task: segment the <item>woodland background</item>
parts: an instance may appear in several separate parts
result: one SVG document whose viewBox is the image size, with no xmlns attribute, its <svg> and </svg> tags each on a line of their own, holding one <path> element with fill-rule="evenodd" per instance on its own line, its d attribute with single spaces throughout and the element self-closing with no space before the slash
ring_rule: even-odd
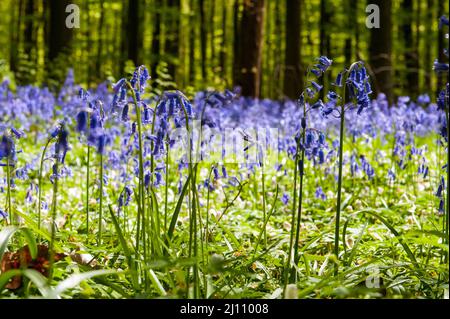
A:
<svg viewBox="0 0 450 319">
<path fill-rule="evenodd" d="M 14 85 L 37 84 L 56 89 L 62 84 L 69 68 L 74 68 L 76 82 L 90 88 L 108 79 L 112 81 L 124 76 L 137 65 L 144 64 L 149 67 L 155 89 L 178 89 L 188 92 L 210 88 L 219 89 L 240 86 L 242 95 L 272 99 L 297 98 L 303 87 L 306 67 L 319 55 L 326 55 L 342 68 L 357 60 L 364 60 L 372 77 L 374 90 L 385 92 L 391 101 L 398 96 L 407 95 L 414 97 L 424 92 L 434 95 L 443 85 L 445 79 L 435 76 L 432 67 L 434 60 L 447 61 L 442 49 L 449 46 L 443 31 L 438 29 L 438 18 L 448 12 L 448 2 L 439 0 L 370 0 L 366 1 L 346 0 L 82 0 L 1 0 L 0 5 L 0 78 L 8 77 Z M 380 6 L 381 29 L 368 29 L 365 24 L 367 14 L 365 10 L 369 2 Z M 80 29 L 65 28 L 66 5 L 76 3 L 80 9 Z M 331 84 L 340 68 L 335 66 L 323 81 L 325 88 Z"/>
</svg>

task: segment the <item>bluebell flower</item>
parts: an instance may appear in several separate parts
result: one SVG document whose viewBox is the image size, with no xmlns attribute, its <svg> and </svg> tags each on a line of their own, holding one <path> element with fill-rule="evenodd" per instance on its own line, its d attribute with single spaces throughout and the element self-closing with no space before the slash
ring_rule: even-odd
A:
<svg viewBox="0 0 450 319">
<path fill-rule="evenodd" d="M 433 64 L 433 70 L 434 70 L 438 73 L 445 73 L 449 71 L 449 64 L 445 63 L 441 63 L 436 59 Z"/>
<path fill-rule="evenodd" d="M 77 131 L 80 132 L 85 132 L 87 127 L 87 117 L 88 115 L 86 111 L 82 111 L 78 113 L 76 118 L 77 122 Z"/>
<path fill-rule="evenodd" d="M 449 21 L 447 17 L 443 15 L 443 16 L 440 17 L 439 22 L 439 29 L 441 29 L 444 25 L 449 26 Z"/>
<path fill-rule="evenodd" d="M 57 140 L 55 144 L 55 158 L 62 163 L 64 163 L 66 155 L 69 149 L 68 140 L 68 132 L 65 127 L 65 125 L 62 121 L 59 126 L 59 130 L 57 136 Z"/>
<path fill-rule="evenodd" d="M 8 217 L 8 213 L 6 212 L 1 209 L 0 210 L 0 217 L 6 220 Z"/>
<path fill-rule="evenodd" d="M 430 98 L 428 94 L 423 94 L 418 96 L 417 101 L 419 104 L 423 105 L 427 104 L 431 102 Z"/>
<path fill-rule="evenodd" d="M 290 198 L 288 194 L 286 193 L 284 193 L 281 199 L 282 203 L 285 205 L 287 205 L 289 201 Z"/>
<path fill-rule="evenodd" d="M 122 112 L 121 118 L 123 122 L 125 122 L 129 121 L 128 113 L 129 111 L 129 106 L 127 102 L 123 107 Z"/>
<path fill-rule="evenodd" d="M 227 171 L 225 166 L 222 166 L 222 174 L 223 178 L 228 178 L 228 176 Z"/>
<path fill-rule="evenodd" d="M 316 92 L 320 92 L 322 90 L 323 86 L 319 84 L 314 81 L 311 81 L 312 86 L 313 88 Z"/>
<path fill-rule="evenodd" d="M 337 76 L 335 82 L 332 84 L 339 87 L 342 87 L 343 83 L 343 72 L 339 72 Z"/>
<path fill-rule="evenodd" d="M 8 159 L 9 164 L 13 164 L 12 163 L 17 161 L 16 155 L 15 144 L 14 140 L 10 137 L 6 135 L 3 135 L 0 142 L 0 161 L 4 158 Z"/>
<path fill-rule="evenodd" d="M 324 106 L 323 102 L 321 102 L 323 101 L 319 99 L 319 100 L 314 103 L 311 107 L 312 109 L 323 108 Z"/>
<path fill-rule="evenodd" d="M 213 168 L 214 178 L 216 179 L 220 179 L 220 177 L 217 167 L 215 167 Z"/>
<path fill-rule="evenodd" d="M 326 196 L 324 192 L 323 193 L 323 189 L 319 186 L 317 186 L 315 192 L 315 196 L 317 199 L 326 200 Z"/>
<path fill-rule="evenodd" d="M 11 131 L 15 136 L 18 140 L 19 139 L 23 137 L 25 133 L 21 131 L 16 129 L 13 127 L 11 127 Z"/>
<path fill-rule="evenodd" d="M 351 70 L 346 83 L 349 90 L 349 95 L 351 99 L 356 100 L 356 102 L 358 109 L 357 113 L 359 114 L 366 108 L 370 106 L 370 100 L 369 96 L 372 92 L 367 73 L 365 68 L 362 63 L 359 63 Z"/>
</svg>

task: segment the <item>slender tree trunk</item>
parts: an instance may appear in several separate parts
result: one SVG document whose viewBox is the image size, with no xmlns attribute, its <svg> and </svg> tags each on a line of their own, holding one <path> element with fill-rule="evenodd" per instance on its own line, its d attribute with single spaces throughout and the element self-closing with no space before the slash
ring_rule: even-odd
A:
<svg viewBox="0 0 450 319">
<path fill-rule="evenodd" d="M 403 23 L 401 27 L 403 35 L 404 45 L 404 49 L 405 51 L 404 56 L 406 68 L 406 89 L 408 89 L 409 94 L 413 97 L 417 95 L 419 89 L 418 68 L 418 52 L 417 52 L 413 35 L 413 31 L 412 27 L 414 10 L 413 12 L 413 0 L 403 0 L 402 5 L 402 14 L 404 18 Z"/>
<path fill-rule="evenodd" d="M 240 55 L 241 48 L 240 47 L 241 42 L 240 27 L 239 11 L 240 5 L 240 0 L 235 0 L 233 8 L 233 33 L 234 37 L 233 50 L 233 82 L 235 85 L 238 81 L 241 66 Z"/>
<path fill-rule="evenodd" d="M 227 79 L 226 72 L 226 66 L 227 46 L 226 47 L 227 39 L 227 5 L 225 0 L 223 0 L 222 3 L 222 37 L 220 53 L 220 67 L 223 79 Z"/>
<path fill-rule="evenodd" d="M 276 0 L 275 9 L 275 28 L 276 40 L 274 54 L 275 54 L 274 63 L 274 77 L 275 81 L 274 88 L 274 95 L 276 98 L 280 98 L 284 95 L 283 92 L 284 87 L 283 83 L 284 73 L 284 68 L 283 53 L 282 49 L 283 45 L 283 36 L 282 20 L 283 22 L 282 13 L 282 8 L 281 10 L 283 0 Z"/>
<path fill-rule="evenodd" d="M 93 47 L 92 33 L 90 29 L 88 28 L 84 28 L 84 33 L 86 37 L 86 42 L 84 46 L 85 54 L 84 56 L 86 60 L 85 61 L 85 67 L 86 81 L 89 87 L 90 84 L 93 80 L 93 64 L 91 52 Z M 86 13 L 85 18 L 86 16 L 86 22 L 88 26 L 91 26 L 91 16 L 90 12 L 91 5 L 89 1 L 85 1 L 85 5 L 84 9 Z"/>
<path fill-rule="evenodd" d="M 100 17 L 99 21 L 98 30 L 99 37 L 96 55 L 96 68 L 95 66 L 96 74 L 97 78 L 101 80 L 103 78 L 101 70 L 102 60 L 103 39 L 104 35 L 103 29 L 104 23 L 104 0 L 100 0 Z"/>
<path fill-rule="evenodd" d="M 434 0 L 427 0 L 427 6 L 428 10 L 426 10 L 426 15 L 425 20 L 426 18 L 425 29 L 425 40 L 426 42 L 424 48 L 425 50 L 424 55 L 424 59 L 423 63 L 425 72 L 425 92 L 431 92 L 432 88 L 432 81 L 431 72 L 432 74 L 431 68 L 432 64 L 431 49 L 433 45 L 432 40 L 432 29 L 431 29 L 434 17 L 432 8 L 434 8 Z"/>
<path fill-rule="evenodd" d="M 25 24 L 23 44 L 23 49 L 27 59 L 31 66 L 33 72 L 28 72 L 23 78 L 19 79 L 22 84 L 28 83 L 32 83 L 35 81 L 35 77 L 37 69 L 37 59 L 36 40 L 34 24 L 35 6 L 35 2 L 32 0 L 27 0 L 25 7 Z"/>
<path fill-rule="evenodd" d="M 215 44 L 215 26 L 214 22 L 215 14 L 215 2 L 217 1 L 211 1 L 210 14 L 209 20 L 210 38 L 210 49 L 211 53 L 210 62 L 210 67 L 214 70 L 215 63 L 214 63 L 216 55 Z"/>
<path fill-rule="evenodd" d="M 60 0 L 58 1 L 48 1 L 49 5 L 50 12 L 49 23 L 49 30 L 48 57 L 50 61 L 52 61 L 57 58 L 60 54 L 65 53 L 71 49 L 72 43 L 73 33 L 71 28 L 67 28 L 65 24 L 66 14 L 65 10 L 68 5 L 73 2 L 70 0 Z"/>
<path fill-rule="evenodd" d="M 444 29 L 446 28 L 441 28 L 438 32 L 438 59 L 440 62 L 447 61 L 447 58 L 444 53 L 444 48 L 448 49 L 448 45 L 449 41 L 448 39 L 445 39 L 445 33 L 448 32 Z M 443 89 L 448 78 L 444 73 L 441 73 L 437 74 L 437 95 Z M 438 11 L 437 16 L 439 17 L 445 14 L 445 8 L 444 1 L 439 0 L 438 3 Z"/>
<path fill-rule="evenodd" d="M 168 72 L 175 81 L 176 79 L 176 67 L 178 63 L 179 55 L 179 36 L 180 14 L 180 0 L 168 0 L 168 5 L 170 20 L 169 19 L 170 31 L 166 37 L 165 50 L 169 57 L 168 64 Z"/>
<path fill-rule="evenodd" d="M 17 74 L 19 61 L 18 56 L 19 49 L 20 43 L 20 34 L 21 34 L 20 30 L 22 15 L 23 0 L 19 0 L 17 7 L 16 1 L 11 2 L 10 7 L 11 12 L 10 29 L 10 53 L 9 60 L 10 70 L 15 74 Z M 13 18 L 17 16 L 17 19 Z"/>
<path fill-rule="evenodd" d="M 380 9 L 380 28 L 372 28 L 371 33 L 369 47 L 369 58 L 371 70 L 373 73 L 374 88 L 377 93 L 384 92 L 391 104 L 393 100 L 392 67 L 391 57 L 392 45 L 392 33 L 391 10 L 392 5 L 391 0 L 369 0 L 368 3 L 372 3 L 378 5 Z"/>
<path fill-rule="evenodd" d="M 238 84 L 242 89 L 242 96 L 260 97 L 260 79 L 262 51 L 264 19 L 265 9 L 264 0 L 248 0 L 244 2 L 244 8 L 241 23 L 242 48 L 240 61 L 242 63 L 240 71 Z"/>
<path fill-rule="evenodd" d="M 207 79 L 206 64 L 206 50 L 207 40 L 206 35 L 207 37 L 207 31 L 205 19 L 205 4 L 204 0 L 200 0 L 199 2 L 200 16 L 200 42 L 201 64 L 201 69 L 202 79 L 203 83 L 206 83 Z"/>
<path fill-rule="evenodd" d="M 120 62 L 120 71 L 119 73 L 121 77 L 123 73 L 125 68 L 125 64 L 128 58 L 128 36 L 127 32 L 128 28 L 128 5 L 127 0 L 122 0 L 122 7 L 121 14 L 122 12 L 121 21 L 121 28 L 120 55 L 121 55 Z"/>
<path fill-rule="evenodd" d="M 128 11 L 127 36 L 126 34 L 128 48 L 127 49 L 128 54 L 127 59 L 133 61 L 135 66 L 140 66 L 143 62 L 141 57 L 141 53 L 143 48 L 143 40 L 142 15 L 144 12 L 144 6 L 141 0 L 129 0 Z"/>
<path fill-rule="evenodd" d="M 72 50 L 73 30 L 74 29 L 66 27 L 66 20 L 67 14 L 65 11 L 67 6 L 73 3 L 73 0 L 61 0 L 57 1 L 47 0 L 47 21 L 46 26 L 48 54 L 47 55 L 47 59 L 48 63 L 46 63 L 48 76 L 49 80 L 55 80 L 55 82 L 49 85 L 52 86 L 56 89 L 66 76 L 66 70 L 61 70 L 62 67 L 68 68 Z"/>
<path fill-rule="evenodd" d="M 160 58 L 161 50 L 161 10 L 162 4 L 161 0 L 154 0 L 153 11 L 154 9 L 153 26 L 152 34 L 151 55 L 151 70 L 152 78 L 155 79 L 158 77 L 156 71 L 158 66 L 158 62 Z"/>
<path fill-rule="evenodd" d="M 286 0 L 286 38 L 285 57 L 284 80 L 284 95 L 292 99 L 297 99 L 303 89 L 303 77 L 301 65 L 301 25 L 300 21 L 301 13 L 301 0 Z"/>
<path fill-rule="evenodd" d="M 361 60 L 360 53 L 359 43 L 360 37 L 360 33 L 358 21 L 358 17 L 357 13 L 360 11 L 358 4 L 359 4 L 359 0 L 350 0 L 350 18 L 352 22 L 351 23 L 353 27 L 354 47 L 354 59 L 359 60 Z M 352 62 L 354 61 L 349 61 Z"/>
<path fill-rule="evenodd" d="M 332 2 L 328 2 L 327 0 L 321 0 L 320 5 L 320 15 L 321 19 L 320 26 L 320 56 L 326 56 L 332 58 L 331 53 L 331 41 L 330 34 L 328 26 L 331 25 L 331 16 L 330 12 L 331 12 L 330 6 L 332 6 Z M 324 88 L 320 93 L 321 97 L 328 91 L 328 87 L 330 80 L 331 73 L 327 72 L 324 76 L 323 80 Z"/>
<path fill-rule="evenodd" d="M 196 49 L 195 44 L 196 34 L 195 29 L 196 31 L 196 7 L 195 5 L 197 0 L 191 0 L 190 3 L 190 24 L 189 47 L 189 80 L 191 84 L 195 82 L 196 78 L 196 70 L 197 70 L 196 66 L 195 55 Z"/>
</svg>

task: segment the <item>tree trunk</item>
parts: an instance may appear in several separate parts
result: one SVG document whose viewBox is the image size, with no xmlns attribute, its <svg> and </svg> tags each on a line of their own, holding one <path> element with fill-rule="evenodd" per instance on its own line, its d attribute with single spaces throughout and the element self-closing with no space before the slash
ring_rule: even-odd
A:
<svg viewBox="0 0 450 319">
<path fill-rule="evenodd" d="M 286 0 L 286 38 L 285 57 L 284 80 L 284 95 L 292 99 L 298 98 L 303 88 L 303 75 L 301 65 L 301 25 L 300 21 L 301 13 L 301 0 Z"/>
<path fill-rule="evenodd" d="M 416 96 L 419 90 L 418 85 L 419 85 L 418 72 L 418 52 L 417 52 L 413 37 L 412 22 L 413 24 L 413 4 L 412 0 L 403 0 L 402 5 L 403 23 L 401 27 L 403 35 L 404 45 L 404 56 L 406 68 L 406 88 L 411 96 L 414 97 Z"/>
<path fill-rule="evenodd" d="M 20 0 L 18 7 L 14 1 L 10 3 L 10 11 L 11 9 L 10 18 L 10 36 L 9 43 L 10 41 L 9 63 L 10 69 L 15 75 L 18 70 L 18 56 L 20 40 L 20 30 L 22 11 L 23 2 Z M 13 17 L 17 17 L 17 21 L 15 18 Z"/>
<path fill-rule="evenodd" d="M 442 62 L 447 61 L 447 58 L 444 53 L 444 49 L 449 47 L 448 46 L 449 40 L 445 38 L 446 28 L 441 28 L 438 32 L 438 61 Z M 438 79 L 437 84 L 437 95 L 443 89 L 448 79 L 447 75 L 443 73 L 436 74 Z M 438 12 L 437 16 L 439 17 L 443 15 L 445 11 L 445 8 L 444 1 L 439 0 L 438 3 Z"/>
<path fill-rule="evenodd" d="M 154 10 L 153 25 L 152 35 L 151 54 L 151 70 L 150 70 L 153 79 L 157 79 L 157 75 L 156 71 L 158 66 L 158 62 L 160 58 L 161 50 L 161 14 L 160 9 L 161 11 L 162 4 L 161 0 L 154 0 L 154 7 L 153 5 Z"/>
<path fill-rule="evenodd" d="M 102 60 L 102 56 L 103 40 L 104 34 L 103 30 L 104 22 L 104 0 L 100 0 L 100 18 L 98 28 L 99 39 L 97 48 L 96 57 L 96 68 L 95 66 L 96 73 L 96 77 L 101 80 L 103 78 L 101 70 Z"/>
<path fill-rule="evenodd" d="M 329 7 L 332 6 L 332 2 L 328 2 L 325 0 L 321 0 L 320 7 L 320 56 L 326 56 L 332 58 L 331 51 L 331 41 L 329 29 L 328 25 L 332 25 L 331 20 L 331 14 L 329 13 L 333 11 L 333 9 Z M 323 98 L 325 93 L 328 89 L 329 83 L 331 79 L 331 70 L 323 76 L 323 81 L 324 89 L 320 93 L 321 98 Z"/>
<path fill-rule="evenodd" d="M 222 37 L 220 53 L 220 67 L 223 80 L 227 78 L 226 66 L 227 46 L 226 47 L 227 39 L 227 9 L 227 5 L 225 0 L 223 0 L 222 3 Z"/>
<path fill-rule="evenodd" d="M 425 92 L 431 92 L 432 88 L 431 84 L 432 82 L 431 74 L 432 72 L 431 68 L 432 64 L 431 49 L 433 45 L 432 38 L 432 30 L 431 28 L 433 23 L 434 17 L 432 8 L 434 8 L 434 0 L 427 0 L 427 6 L 428 10 L 426 10 L 426 15 L 425 20 L 426 18 L 425 29 L 425 50 L 423 63 L 425 72 Z"/>
<path fill-rule="evenodd" d="M 205 5 L 204 0 L 200 0 L 199 2 L 200 16 L 200 42 L 201 64 L 201 69 L 202 79 L 203 83 L 206 83 L 207 79 L 206 68 L 206 49 L 207 41 L 206 36 L 207 32 L 205 18 Z"/>
<path fill-rule="evenodd" d="M 27 0 L 25 6 L 25 17 L 24 21 L 25 27 L 24 32 L 23 47 L 23 51 L 26 57 L 30 64 L 30 69 L 24 74 L 18 78 L 19 82 L 22 84 L 28 83 L 32 83 L 35 81 L 36 77 L 35 77 L 37 69 L 37 57 L 36 38 L 34 25 L 35 3 L 33 0 Z"/>
<path fill-rule="evenodd" d="M 391 104 L 393 100 L 393 94 L 391 52 L 392 48 L 392 33 L 391 10 L 392 5 L 390 0 L 369 0 L 368 3 L 372 3 L 378 5 L 380 9 L 380 28 L 372 28 L 371 33 L 369 47 L 369 54 L 370 68 L 372 72 L 374 86 L 376 93 L 384 92 Z"/>
<path fill-rule="evenodd" d="M 141 56 L 143 45 L 143 33 L 141 13 L 145 12 L 141 0 L 129 0 L 128 13 L 127 29 L 127 33 L 126 38 L 128 39 L 127 44 L 128 60 L 131 60 L 135 66 L 140 66 L 143 62 Z"/>
<path fill-rule="evenodd" d="M 65 10 L 68 5 L 74 2 L 71 0 L 57 0 L 59 1 L 46 0 L 49 7 L 48 44 L 48 60 L 51 62 L 62 55 L 70 53 L 72 44 L 73 33 L 73 29 L 66 27 L 65 22 L 67 14 Z"/>
<path fill-rule="evenodd" d="M 166 34 L 165 50 L 168 55 L 168 73 L 171 75 L 172 79 L 176 80 L 176 65 L 178 64 L 179 54 L 179 32 L 180 16 L 179 18 L 180 10 L 180 0 L 168 0 L 168 6 L 170 19 L 169 20 L 169 30 L 171 31 Z"/>
<path fill-rule="evenodd" d="M 210 14 L 209 20 L 210 38 L 210 50 L 211 54 L 210 61 L 210 67 L 214 70 L 215 63 L 214 63 L 216 55 L 215 48 L 215 26 L 214 22 L 215 14 L 215 1 L 211 1 Z"/>
<path fill-rule="evenodd" d="M 246 0 L 244 3 L 244 8 L 241 22 L 242 50 L 240 56 L 241 66 L 239 74 L 239 80 L 237 84 L 243 88 L 241 92 L 243 96 L 259 97 L 260 93 L 260 70 L 262 54 L 263 32 L 265 7 L 264 6 L 264 0 Z"/>
<path fill-rule="evenodd" d="M 189 80 L 192 86 L 196 79 L 196 73 L 197 67 L 196 69 L 195 54 L 196 50 L 195 46 L 196 32 L 195 33 L 196 27 L 196 9 L 195 5 L 197 0 L 191 0 L 190 3 L 190 24 L 189 29 L 190 27 L 189 42 Z"/>
<path fill-rule="evenodd" d="M 241 42 L 240 29 L 240 23 L 239 14 L 240 0 L 235 0 L 233 8 L 233 33 L 234 37 L 233 48 L 233 83 L 236 84 L 239 78 L 239 72 L 241 64 L 240 57 L 240 50 L 241 50 L 240 46 Z"/>
</svg>

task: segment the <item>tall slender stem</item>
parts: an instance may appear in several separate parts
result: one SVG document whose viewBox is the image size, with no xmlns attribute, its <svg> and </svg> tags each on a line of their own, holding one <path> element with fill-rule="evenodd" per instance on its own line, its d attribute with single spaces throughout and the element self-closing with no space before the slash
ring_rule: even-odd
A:
<svg viewBox="0 0 450 319">
<path fill-rule="evenodd" d="M 263 203 L 262 201 L 263 209 L 263 225 L 265 224 L 266 216 L 266 201 L 265 184 L 265 180 L 264 163 L 262 163 L 261 167 L 262 189 Z M 264 240 L 264 247 L 268 246 L 267 245 L 267 230 L 265 226 L 263 230 Z"/>
<path fill-rule="evenodd" d="M 285 267 L 284 273 L 284 277 L 285 289 L 288 284 L 289 277 L 290 267 L 292 256 L 294 240 L 295 219 L 297 208 L 296 210 L 297 200 L 297 186 L 298 172 L 299 156 L 298 152 L 299 148 L 299 144 L 297 141 L 297 150 L 295 154 L 294 165 L 294 176 L 293 199 L 293 205 L 291 217 L 291 224 L 290 239 L 288 255 Z"/>
<path fill-rule="evenodd" d="M 139 149 L 138 153 L 139 165 L 139 176 L 138 199 L 138 220 L 144 212 L 143 212 L 145 192 L 144 187 L 144 175 L 143 152 L 142 129 L 141 112 L 134 89 L 128 80 L 126 83 L 131 93 L 135 107 L 137 119 Z M 136 249 L 139 253 L 139 224 L 138 226 L 136 240 Z M 145 231 L 145 228 L 142 229 Z"/>
<path fill-rule="evenodd" d="M 345 114 L 345 88 L 344 90 L 344 100 L 342 104 L 340 118 L 340 125 L 339 160 L 339 164 L 338 183 L 337 204 L 335 220 L 335 227 L 334 250 L 335 258 L 339 258 L 339 228 L 341 208 L 342 184 L 342 179 L 343 157 L 343 148 L 344 136 Z M 335 275 L 338 271 L 337 265 L 335 269 Z"/>
<path fill-rule="evenodd" d="M 86 231 L 87 237 L 89 240 L 89 197 L 90 177 L 90 147 L 88 141 L 86 141 L 87 145 L 87 156 L 86 177 L 86 200 L 85 204 L 86 214 Z M 90 116 L 88 112 L 87 119 L 87 129 L 88 131 L 86 135 L 86 140 L 89 135 L 90 121 Z"/>
<path fill-rule="evenodd" d="M 15 223 L 14 215 L 12 210 L 11 195 L 11 173 L 10 169 L 11 161 L 9 157 L 7 157 L 6 171 L 7 175 L 7 195 L 8 207 L 8 211 L 10 218 L 10 224 L 12 225 L 16 224 Z"/>
<path fill-rule="evenodd" d="M 55 253 L 54 250 L 54 244 L 56 232 L 56 223 L 55 225 L 56 218 L 57 202 L 58 184 L 59 176 L 58 178 L 59 164 L 59 159 L 56 159 L 54 166 L 55 164 L 55 166 L 53 170 L 56 174 L 53 185 L 53 199 L 52 203 L 51 226 L 51 236 L 49 248 L 50 255 L 49 262 L 49 271 L 48 282 L 51 283 L 53 275 L 53 266 Z"/>
<path fill-rule="evenodd" d="M 302 149 L 301 155 L 301 159 L 299 162 L 300 168 L 299 166 L 300 183 L 299 187 L 298 204 L 297 219 L 296 232 L 296 236 L 294 244 L 294 263 L 297 264 L 299 260 L 299 256 L 298 252 L 299 248 L 300 230 L 302 215 L 302 206 L 303 192 L 304 178 L 303 180 L 304 174 L 305 149 Z M 303 129 L 302 137 L 303 141 L 302 140 L 303 146 L 305 143 L 305 139 L 306 129 Z"/>
<path fill-rule="evenodd" d="M 97 238 L 98 245 L 101 245 L 102 235 L 102 221 L 103 201 L 103 155 L 104 154 L 100 153 L 100 160 L 99 175 L 100 180 L 99 193 L 99 209 L 98 228 L 98 240 Z"/>
<path fill-rule="evenodd" d="M 445 228 L 446 232 L 446 242 L 448 245 L 449 241 L 449 227 L 450 219 L 449 221 L 450 213 L 449 215 L 450 205 L 450 151 L 449 147 L 450 137 L 450 117 L 449 94 L 449 90 L 446 86 L 445 103 L 447 131 L 447 168 L 446 166 L 447 174 L 447 182 L 446 195 L 447 199 L 446 212 L 446 224 Z M 447 251 L 446 259 L 447 263 L 449 259 L 449 254 Z"/>
<path fill-rule="evenodd" d="M 42 182 L 43 168 L 45 157 L 46 152 L 50 143 L 52 139 L 50 138 L 45 145 L 41 156 L 40 163 L 38 179 L 38 230 L 40 230 L 41 224 L 41 216 L 42 196 Z"/>
</svg>

